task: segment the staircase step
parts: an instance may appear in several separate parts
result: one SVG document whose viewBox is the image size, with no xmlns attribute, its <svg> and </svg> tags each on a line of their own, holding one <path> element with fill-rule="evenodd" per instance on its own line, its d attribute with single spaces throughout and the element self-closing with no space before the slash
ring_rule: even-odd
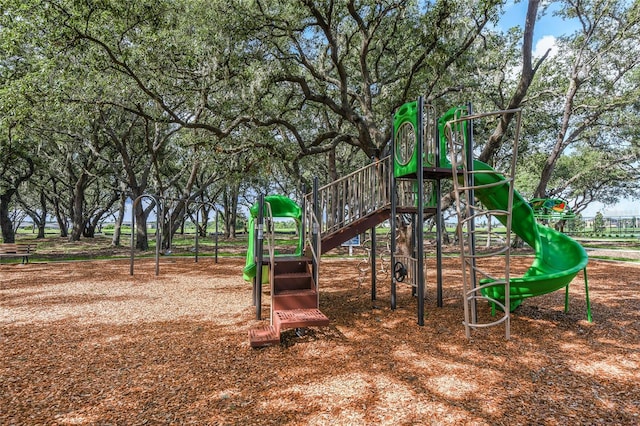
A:
<svg viewBox="0 0 640 426">
<path fill-rule="evenodd" d="M 323 314 L 319 309 L 295 309 L 293 310 L 277 310 L 273 312 L 273 323 L 277 330 L 296 328 L 315 326 L 329 326 L 329 318 Z"/>
<path fill-rule="evenodd" d="M 308 264 L 310 263 L 310 259 L 306 257 L 296 256 L 298 257 L 294 257 L 276 258 L 274 268 L 274 275 L 278 275 L 282 274 L 293 273 L 308 272 Z"/>
<path fill-rule="evenodd" d="M 275 278 L 282 278 L 286 279 L 291 278 L 309 278 L 311 277 L 311 273 L 306 271 L 303 271 L 299 272 L 291 272 L 275 274 L 274 275 Z"/>
<path fill-rule="evenodd" d="M 295 290 L 281 290 L 272 295 L 272 305 L 274 310 L 312 309 L 318 307 L 318 303 L 317 292 L 313 289 L 299 289 Z"/>
<path fill-rule="evenodd" d="M 281 290 L 295 290 L 312 289 L 312 278 L 310 274 L 306 272 L 301 272 L 299 273 L 291 273 L 275 275 L 274 278 L 274 286 L 276 294 Z"/>
<path fill-rule="evenodd" d="M 280 343 L 280 334 L 278 330 L 275 326 L 270 325 L 266 325 L 255 328 L 250 329 L 248 333 L 249 337 L 250 346 L 254 348 L 268 346 L 272 345 L 276 345 Z"/>
<path fill-rule="evenodd" d="M 316 290 L 312 288 L 305 288 L 301 289 L 274 289 L 274 296 L 300 296 L 317 295 Z"/>
</svg>

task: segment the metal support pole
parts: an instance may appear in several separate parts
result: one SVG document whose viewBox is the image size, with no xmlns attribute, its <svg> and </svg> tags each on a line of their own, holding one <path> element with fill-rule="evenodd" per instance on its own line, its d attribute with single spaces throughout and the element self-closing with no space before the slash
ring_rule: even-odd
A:
<svg viewBox="0 0 640 426">
<path fill-rule="evenodd" d="M 259 210 L 257 220 L 257 231 L 256 236 L 257 240 L 256 249 L 254 253 L 256 268 L 255 282 L 256 288 L 256 319 L 261 321 L 261 310 L 262 288 L 263 251 L 264 229 L 263 219 L 264 207 L 264 194 L 260 194 L 259 199 Z"/>
<path fill-rule="evenodd" d="M 319 200 L 319 181 L 318 177 L 315 177 L 313 183 L 313 209 L 315 216 L 320 224 L 321 216 Z M 316 287 L 318 284 L 319 264 L 321 253 L 317 253 L 313 258 L 312 263 L 312 271 Z M 312 230 L 312 243 L 314 248 L 318 246 L 318 238 L 320 238 L 321 229 L 317 229 L 314 222 Z"/>
<path fill-rule="evenodd" d="M 156 239 L 155 262 L 155 275 L 158 276 L 159 274 L 159 261 L 160 253 L 162 242 L 162 235 L 161 230 L 163 226 L 165 210 L 164 204 L 161 209 L 160 205 L 159 200 L 156 200 Z M 162 211 L 162 216 L 158 215 Z M 171 230 L 168 231 L 171 232 Z"/>
<path fill-rule="evenodd" d="M 195 215 L 195 222 L 196 227 L 195 232 L 195 263 L 199 262 L 198 261 L 199 243 L 199 207 L 197 207 Z M 186 210 L 186 205 L 185 208 Z"/>
<path fill-rule="evenodd" d="M 476 262 L 476 248 L 475 225 L 475 210 L 474 206 L 475 198 L 475 190 L 474 192 L 475 181 L 473 171 L 473 121 L 469 120 L 467 123 L 466 136 L 466 165 L 468 172 L 468 181 L 464 183 L 470 188 L 468 192 L 470 198 L 466 201 L 469 203 L 470 219 L 469 226 L 470 240 L 469 240 L 471 255 L 471 270 L 470 272 L 472 289 L 476 289 L 477 285 Z M 473 322 L 477 323 L 477 299 L 474 298 L 472 308 Z M 471 102 L 467 105 L 467 114 L 472 116 L 473 112 Z"/>
<path fill-rule="evenodd" d="M 417 244 L 418 238 L 417 234 L 419 226 L 418 225 L 418 213 L 414 214 L 411 214 L 411 229 L 412 231 L 410 235 L 410 243 L 409 247 L 412 248 L 410 255 L 413 258 L 417 259 Z M 411 288 L 412 297 L 417 297 L 417 285 L 415 286 L 412 285 Z"/>
<path fill-rule="evenodd" d="M 441 180 L 437 178 L 436 185 L 436 252 L 437 296 L 437 307 L 443 307 L 443 293 L 442 270 L 442 238 L 443 234 L 442 225 L 441 185 Z"/>
<path fill-rule="evenodd" d="M 302 220 L 300 226 L 300 240 L 302 241 L 301 254 L 304 255 L 306 247 L 305 246 L 307 236 L 306 231 L 306 227 L 310 225 L 306 223 L 308 219 L 307 210 L 306 188 L 305 185 L 302 185 L 302 204 L 301 208 L 302 214 Z"/>
<path fill-rule="evenodd" d="M 419 220 L 417 221 L 418 228 L 416 232 L 417 238 L 416 244 L 417 246 L 417 263 L 418 267 L 417 276 L 417 293 L 418 317 L 417 322 L 419 326 L 424 326 L 424 297 L 425 293 L 424 260 L 424 237 L 423 233 L 424 215 L 424 187 L 423 154 L 424 128 L 423 123 L 424 119 L 423 114 L 423 98 L 419 96 L 418 103 L 418 129 L 417 148 L 418 152 L 417 167 L 418 195 L 417 199 Z"/>
<path fill-rule="evenodd" d="M 133 276 L 134 274 L 134 266 L 135 234 L 135 209 L 137 200 L 133 200 L 131 214 L 131 222 L 130 245 L 130 275 Z"/>
<path fill-rule="evenodd" d="M 376 300 L 376 295 L 377 291 L 376 282 L 377 277 L 376 274 L 376 249 L 377 243 L 376 230 L 375 226 L 370 229 L 371 235 L 371 301 Z"/>
<path fill-rule="evenodd" d="M 390 245 L 390 264 L 391 271 L 390 294 L 390 308 L 395 311 L 397 303 L 396 292 L 396 279 L 393 270 L 395 263 L 396 241 L 396 221 L 397 199 L 397 193 L 395 173 L 394 169 L 395 167 L 396 150 L 395 137 L 395 130 L 392 131 L 391 144 L 391 153 L 390 166 L 388 167 L 389 179 L 389 196 L 391 205 L 390 224 L 391 229 L 390 238 L 391 238 Z M 395 122 L 393 114 L 391 118 L 391 123 Z"/>
<path fill-rule="evenodd" d="M 583 271 L 585 286 L 585 295 L 586 299 L 587 315 L 587 321 L 591 323 L 592 321 L 592 317 L 590 301 L 589 294 L 588 285 L 587 270 L 586 265 Z"/>
<path fill-rule="evenodd" d="M 218 261 L 218 227 L 219 213 L 216 209 L 215 222 L 215 262 L 217 265 Z"/>
</svg>

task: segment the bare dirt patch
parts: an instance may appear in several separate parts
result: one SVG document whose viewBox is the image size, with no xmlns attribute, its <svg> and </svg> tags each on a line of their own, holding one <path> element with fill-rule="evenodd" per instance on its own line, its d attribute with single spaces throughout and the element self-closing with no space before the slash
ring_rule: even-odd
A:
<svg viewBox="0 0 640 426">
<path fill-rule="evenodd" d="M 199 260 L 164 257 L 156 278 L 152 259 L 136 261 L 135 275 L 130 277 L 128 261 L 102 261 L 0 265 L 0 339 L 0 423 L 5 424 L 355 424 L 636 424 L 640 422 L 640 265 L 590 261 L 588 272 L 594 323 L 587 323 L 582 273 L 571 284 L 570 312 L 563 313 L 564 292 L 526 300 L 512 317 L 512 339 L 505 342 L 503 327 L 474 331 L 472 341 L 465 338 L 457 259 L 445 259 L 444 308 L 435 307 L 434 270 L 429 269 L 425 327 L 416 325 L 416 301 L 408 287 L 399 288 L 398 309 L 390 311 L 388 285 L 379 282 L 378 300 L 372 302 L 368 282 L 361 284 L 356 260 L 323 260 L 321 276 L 321 308 L 331 319 L 330 327 L 310 330 L 302 339 L 286 331 L 281 346 L 255 350 L 248 346 L 247 330 L 258 323 L 251 302 L 251 286 L 241 280 L 242 259 Z M 511 262 L 523 271 L 532 259 L 518 256 Z M 480 305 L 481 315 L 488 315 L 488 307 Z"/>
</svg>

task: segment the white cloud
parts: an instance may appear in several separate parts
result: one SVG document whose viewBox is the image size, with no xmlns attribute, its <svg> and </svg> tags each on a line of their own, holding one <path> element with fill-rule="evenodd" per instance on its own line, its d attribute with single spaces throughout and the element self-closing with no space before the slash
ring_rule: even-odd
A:
<svg viewBox="0 0 640 426">
<path fill-rule="evenodd" d="M 555 56 L 558 52 L 558 48 L 556 42 L 556 38 L 551 35 L 545 35 L 537 41 L 533 53 L 533 57 L 537 57 L 537 58 L 541 57 L 550 49 L 549 57 Z"/>
</svg>

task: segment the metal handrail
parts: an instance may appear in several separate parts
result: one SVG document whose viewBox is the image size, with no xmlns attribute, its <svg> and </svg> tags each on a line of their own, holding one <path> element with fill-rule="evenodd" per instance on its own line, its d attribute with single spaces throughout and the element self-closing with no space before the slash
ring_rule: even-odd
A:
<svg viewBox="0 0 640 426">
<path fill-rule="evenodd" d="M 321 239 L 319 234 L 320 226 L 319 221 L 313 209 L 312 204 L 308 203 L 306 205 L 305 219 L 308 225 L 306 227 L 306 232 L 305 243 L 309 250 L 308 252 L 311 256 L 313 268 L 313 279 L 319 304 L 319 264 L 321 253 Z"/>
<path fill-rule="evenodd" d="M 391 200 L 390 181 L 390 165 L 391 157 L 387 156 L 324 186 L 318 188 L 318 198 L 320 217 L 316 218 L 319 226 L 320 235 L 323 236 L 337 231 L 368 214 L 390 205 Z M 308 204 L 313 205 L 312 198 L 313 194 L 305 194 Z"/>
<path fill-rule="evenodd" d="M 269 255 L 269 274 L 270 292 L 272 298 L 274 294 L 274 281 L 275 259 L 275 236 L 274 238 L 275 230 L 273 216 L 271 205 L 269 202 L 264 202 L 266 212 L 265 219 L 268 225 L 263 229 L 266 234 L 267 248 Z M 271 303 L 270 312 L 271 323 L 273 320 L 273 303 Z"/>
</svg>

